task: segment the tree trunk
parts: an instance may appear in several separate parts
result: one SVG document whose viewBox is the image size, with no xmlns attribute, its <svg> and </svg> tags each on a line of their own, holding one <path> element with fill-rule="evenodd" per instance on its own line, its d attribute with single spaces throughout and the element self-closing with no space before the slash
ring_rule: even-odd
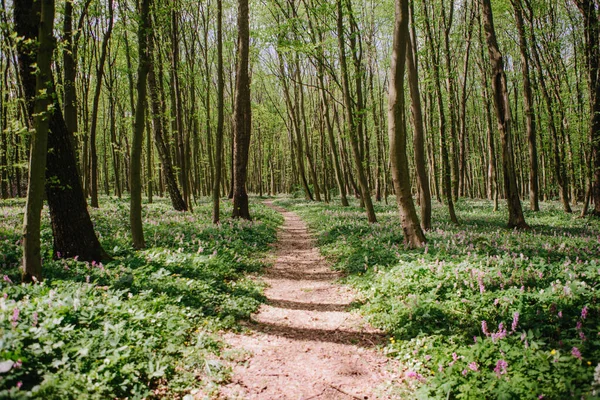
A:
<svg viewBox="0 0 600 400">
<path fill-rule="evenodd" d="M 42 0 L 41 5 L 41 20 L 39 24 L 36 83 L 35 90 L 36 96 L 34 102 L 34 124 L 35 132 L 31 138 L 30 145 L 29 175 L 27 197 L 23 231 L 23 261 L 22 278 L 23 282 L 42 281 L 42 262 L 40 248 L 41 211 L 43 206 L 44 192 L 44 172 L 46 165 L 48 138 L 49 123 L 52 101 L 51 94 L 44 93 L 52 79 L 52 71 L 51 67 L 54 44 L 53 30 L 54 18 L 54 0 Z"/>
<path fill-rule="evenodd" d="M 213 223 L 217 225 L 220 221 L 220 188 L 223 163 L 223 147 L 224 125 L 224 93 L 223 58 L 223 44 L 222 21 L 222 0 L 217 0 L 217 121 L 214 176 L 212 192 L 213 208 L 212 215 Z"/>
<path fill-rule="evenodd" d="M 238 45 L 235 100 L 234 107 L 234 137 L 233 160 L 234 167 L 233 174 L 233 218 L 250 219 L 248 198 L 246 187 L 248 159 L 251 131 L 251 107 L 249 65 L 249 41 L 250 37 L 249 24 L 249 9 L 248 0 L 238 0 Z"/>
<path fill-rule="evenodd" d="M 451 170 L 446 137 L 446 119 L 442 96 L 440 72 L 439 57 L 439 49 L 434 48 L 433 36 L 427 12 L 427 4 L 424 2 L 426 28 L 433 66 L 434 80 L 437 98 L 437 104 L 439 116 L 440 146 L 442 162 L 442 190 L 447 202 L 450 218 L 453 223 L 458 224 L 458 219 L 455 212 L 451 179 Z"/>
<path fill-rule="evenodd" d="M 406 40 L 406 59 L 411 100 L 411 111 L 414 130 L 413 139 L 415 166 L 419 191 L 419 200 L 421 211 L 421 226 L 423 230 L 427 230 L 431 229 L 431 196 L 428 178 L 426 168 L 426 160 L 424 147 L 425 137 L 424 127 L 418 78 L 418 68 L 417 55 L 415 51 L 416 41 L 416 35 L 413 23 L 408 40 Z M 406 136 L 405 130 L 402 135 Z M 400 40 L 397 36 L 395 39 Z"/>
<path fill-rule="evenodd" d="M 143 139 L 145 127 L 146 109 L 145 105 L 147 88 L 147 78 L 150 66 L 150 62 L 148 52 L 148 37 L 150 34 L 150 0 L 142 0 L 140 7 L 140 21 L 138 31 L 138 50 L 139 56 L 137 90 L 138 94 L 136 106 L 134 131 L 133 133 L 131 150 L 130 183 L 131 190 L 130 207 L 130 221 L 133 245 L 137 249 L 145 248 L 145 242 L 142 221 L 142 187 L 141 183 L 142 165 L 142 155 Z"/>
<path fill-rule="evenodd" d="M 574 0 L 582 15 L 584 22 L 585 44 L 585 49 L 588 71 L 588 81 L 590 93 L 590 104 L 591 112 L 590 123 L 591 163 L 593 174 L 593 182 L 591 188 L 591 194 L 594 204 L 594 208 L 593 212 L 596 216 L 600 216 L 600 36 L 600 26 L 598 12 L 596 8 L 596 2 L 591 0 Z"/>
<path fill-rule="evenodd" d="M 389 88 L 388 118 L 390 147 L 390 157 L 393 180 L 404 236 L 404 242 L 412 248 L 423 246 L 426 240 L 418 219 L 412 196 L 406 144 L 406 126 L 404 106 L 404 84 L 405 60 L 410 58 L 409 63 L 413 61 L 411 52 L 406 49 L 410 47 L 408 29 L 409 14 L 408 9 L 408 0 L 395 0 L 395 22 Z M 415 105 L 413 103 L 413 113 Z"/>
<path fill-rule="evenodd" d="M 71 136 L 66 126 L 58 101 L 54 97 L 54 110 L 49 121 L 48 149 L 46 168 L 46 190 L 54 241 L 54 255 L 62 257 L 77 257 L 83 261 L 98 261 L 110 258 L 104 251 L 95 234 L 86 203 L 77 168 Z M 35 17 L 40 11 L 40 2 L 31 0 L 20 0 L 14 3 L 15 32 L 27 40 L 37 40 L 38 24 Z M 35 97 L 35 77 L 30 67 L 36 60 L 35 51 L 32 51 L 21 42 L 17 48 L 20 74 L 30 117 L 34 115 L 33 104 Z M 51 77 L 47 88 L 49 96 L 55 96 L 55 86 Z"/>
<path fill-rule="evenodd" d="M 346 60 L 343 27 L 343 21 L 342 0 L 337 0 L 337 24 L 338 42 L 340 53 L 340 59 L 342 79 L 343 94 L 344 100 L 346 121 L 348 129 L 349 137 L 355 163 L 355 166 L 359 181 L 361 198 L 364 202 L 368 220 L 371 224 L 377 222 L 370 194 L 367 178 L 362 161 L 361 153 L 359 145 L 359 137 L 357 137 L 357 125 L 354 116 L 352 99 L 350 93 L 350 85 L 348 75 L 347 61 Z"/>
<path fill-rule="evenodd" d="M 109 24 L 107 30 L 104 35 L 101 46 L 101 53 L 96 72 L 96 83 L 93 101 L 91 120 L 89 141 L 90 145 L 90 161 L 91 183 L 91 207 L 95 208 L 99 208 L 98 199 L 98 163 L 96 145 L 97 122 L 99 109 L 99 103 L 104 71 L 104 67 L 108 49 L 108 44 L 112 31 L 114 18 L 113 1 L 109 0 L 108 4 L 109 16 Z"/>
<path fill-rule="evenodd" d="M 507 83 L 504 67 L 503 57 L 498 47 L 493 20 L 492 10 L 490 0 L 481 0 L 483 19 L 487 45 L 492 67 L 492 80 L 493 96 L 501 139 L 502 147 L 504 182 L 505 193 L 509 214 L 508 228 L 529 229 L 525 221 L 523 214 L 517 186 L 512 146 L 511 129 L 511 117 Z"/>
<path fill-rule="evenodd" d="M 539 211 L 538 166 L 535 118 L 533 108 L 533 96 L 530 79 L 529 62 L 529 58 L 526 35 L 524 26 L 522 5 L 520 0 L 511 0 L 514 9 L 519 35 L 519 49 L 520 49 L 523 79 L 524 99 L 524 111 L 526 119 L 526 127 L 530 160 L 529 187 L 529 195 L 530 209 L 533 211 Z"/>
</svg>

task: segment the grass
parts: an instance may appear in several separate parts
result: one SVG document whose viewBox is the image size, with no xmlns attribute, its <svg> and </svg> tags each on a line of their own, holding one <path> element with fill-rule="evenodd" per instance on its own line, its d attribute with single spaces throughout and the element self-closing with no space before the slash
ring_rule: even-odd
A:
<svg viewBox="0 0 600 400">
<path fill-rule="evenodd" d="M 600 387 L 600 316 L 597 294 L 600 271 L 600 223 L 594 219 L 578 219 L 562 212 L 558 203 L 544 203 L 540 212 L 526 212 L 526 219 L 533 229 L 527 233 L 505 229 L 506 216 L 504 211 L 494 212 L 490 202 L 461 200 L 456 204 L 461 225 L 452 225 L 443 206 L 434 206 L 434 227 L 427 235 L 427 247 L 411 251 L 404 246 L 396 205 L 375 205 L 379 223 L 369 225 L 363 211 L 354 204 L 349 207 L 284 198 L 276 203 L 300 214 L 317 237 L 321 252 L 334 262 L 335 268 L 345 272 L 345 280 L 359 290 L 362 299 L 361 310 L 371 323 L 387 332 L 391 338 L 385 352 L 402 361 L 404 383 L 397 391 L 400 398 L 478 399 L 482 398 L 529 399 L 597 398 L 596 392 Z"/>
<path fill-rule="evenodd" d="M 263 300 L 261 288 L 246 275 L 261 270 L 268 245 L 274 241 L 282 216 L 253 200 L 250 208 L 255 222 L 224 220 L 220 226 L 211 225 L 209 200 L 199 202 L 193 213 L 175 213 L 165 199 L 144 205 L 144 225 L 147 249 L 135 252 L 129 243 L 128 201 L 103 198 L 99 210 L 91 210 L 96 230 L 105 249 L 115 258 L 105 265 L 51 258 L 52 233 L 45 212 L 42 233 L 44 283 L 37 285 L 19 285 L 18 267 L 21 257 L 20 236 L 24 204 L 21 200 L 0 201 L 0 266 L 3 277 L 0 286 L 0 398 L 89 399 L 122 398 L 189 398 L 198 391 L 209 394 L 228 378 L 230 371 L 218 361 L 223 348 L 218 336 L 219 330 L 236 328 L 237 322 L 254 312 Z M 231 211 L 228 202 L 224 202 L 222 216 L 228 216 Z"/>
</svg>

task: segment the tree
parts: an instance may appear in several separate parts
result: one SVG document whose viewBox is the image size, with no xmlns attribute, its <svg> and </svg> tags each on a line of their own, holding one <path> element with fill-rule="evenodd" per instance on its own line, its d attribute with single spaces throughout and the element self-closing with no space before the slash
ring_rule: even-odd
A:
<svg viewBox="0 0 600 400">
<path fill-rule="evenodd" d="M 361 199 L 364 203 L 368 220 L 371 224 L 377 222 L 376 216 L 374 210 L 367 178 L 363 164 L 362 153 L 359 146 L 358 128 L 359 128 L 354 112 L 354 108 L 350 88 L 349 76 L 345 50 L 343 18 L 342 0 L 337 0 L 337 27 L 338 41 L 340 56 L 341 75 L 343 94 L 345 118 L 348 131 L 348 135 L 358 177 L 360 188 Z M 358 70 L 354 73 L 360 73 Z"/>
<path fill-rule="evenodd" d="M 585 38 L 585 51 L 588 73 L 588 82 L 590 94 L 590 108 L 591 114 L 589 128 L 589 134 L 591 145 L 591 163 L 593 171 L 593 181 L 591 189 L 594 206 L 593 214 L 600 217 L 600 35 L 600 17 L 597 2 L 593 0 L 574 0 L 582 15 Z"/>
<path fill-rule="evenodd" d="M 46 87 L 47 95 L 53 100 L 53 112 L 49 117 L 48 151 L 47 155 L 45 188 L 48 201 L 53 238 L 54 255 L 60 257 L 77 257 L 83 261 L 98 261 L 110 258 L 103 249 L 96 236 L 88 211 L 78 173 L 71 135 L 66 126 L 56 95 L 54 80 L 50 78 Z M 36 96 L 36 79 L 31 67 L 36 61 L 36 49 L 29 44 L 35 43 L 38 33 L 38 15 L 41 10 L 39 1 L 27 0 L 20 0 L 14 3 L 15 32 L 24 39 L 18 41 L 17 51 L 20 77 L 26 102 L 26 110 L 30 119 L 34 114 L 34 100 Z"/>
<path fill-rule="evenodd" d="M 233 160 L 233 218 L 250 219 L 248 196 L 246 189 L 248 158 L 251 133 L 251 109 L 249 63 L 249 41 L 250 37 L 249 24 L 249 11 L 248 0 L 238 0 L 238 45 L 236 79 L 236 91 L 234 107 L 234 137 Z"/>
<path fill-rule="evenodd" d="M 539 211 L 538 164 L 535 118 L 533 107 L 533 94 L 530 76 L 528 47 L 523 18 L 523 9 L 520 0 L 511 0 L 519 34 L 519 48 L 521 56 L 521 64 L 523 79 L 524 111 L 526 119 L 526 126 L 530 163 L 529 186 L 529 195 L 530 209 L 533 211 Z"/>
<path fill-rule="evenodd" d="M 407 56 L 407 48 L 410 44 L 408 25 L 409 18 L 408 7 L 408 0 L 395 0 L 395 21 L 389 89 L 388 119 L 390 147 L 390 158 L 394 187 L 404 234 L 404 242 L 412 247 L 422 247 L 426 240 L 420 225 L 416 212 L 411 191 L 410 176 L 408 166 L 406 138 L 406 124 L 404 106 L 404 85 L 405 63 Z"/>
<path fill-rule="evenodd" d="M 51 81 L 52 73 L 51 67 L 54 44 L 53 30 L 54 20 L 54 0 L 42 0 L 41 5 L 41 14 L 38 39 L 39 43 L 37 55 L 36 94 L 34 102 L 34 131 L 31 139 L 28 187 L 26 209 L 24 220 L 23 251 L 23 261 L 22 278 L 23 282 L 42 281 L 42 263 L 40 251 L 40 241 L 41 213 L 43 205 L 44 191 L 44 183 L 50 114 L 52 113 L 52 92 L 46 89 Z"/>
<path fill-rule="evenodd" d="M 502 54 L 499 49 L 496 36 L 491 5 L 489 0 L 481 0 L 481 9 L 489 54 L 492 66 L 492 79 L 493 97 L 500 134 L 502 149 L 504 180 L 504 186 L 509 215 L 508 228 L 529 229 L 529 227 L 525 221 L 519 196 L 516 179 L 511 132 L 511 115 L 507 81 L 504 69 L 504 63 Z"/>
<path fill-rule="evenodd" d="M 212 213 L 213 223 L 217 224 L 220 220 L 220 194 L 221 176 L 223 164 L 223 147 L 224 125 L 224 88 L 223 65 L 223 51 L 222 12 L 222 0 L 217 0 L 217 111 L 218 115 L 215 149 L 215 172 L 212 191 L 213 211 Z"/>
<path fill-rule="evenodd" d="M 130 179 L 131 192 L 130 205 L 130 221 L 133 244 L 134 248 L 141 249 L 145 247 L 145 244 L 142 221 L 142 187 L 141 183 L 142 155 L 143 138 L 145 126 L 145 117 L 146 108 L 147 78 L 150 66 L 148 50 L 148 37 L 150 33 L 150 0 L 142 0 L 140 8 L 140 19 L 138 31 L 138 50 L 139 56 L 137 88 L 138 97 L 136 107 L 134 131 L 132 141 Z"/>
</svg>

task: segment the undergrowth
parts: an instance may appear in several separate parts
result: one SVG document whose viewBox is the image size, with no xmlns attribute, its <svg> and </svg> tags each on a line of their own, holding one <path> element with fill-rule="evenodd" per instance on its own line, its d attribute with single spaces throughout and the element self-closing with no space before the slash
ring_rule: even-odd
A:
<svg viewBox="0 0 600 400">
<path fill-rule="evenodd" d="M 130 245 L 127 201 L 104 198 L 99 210 L 91 210 L 96 230 L 104 247 L 115 258 L 110 263 L 100 264 L 52 258 L 52 236 L 45 210 L 42 240 L 44 282 L 36 285 L 18 285 L 18 267 L 21 257 L 20 234 L 24 202 L 15 200 L 0 202 L 0 267 L 3 278 L 0 286 L 0 398 L 89 399 L 125 398 L 181 398 L 201 390 L 208 394 L 229 376 L 230 371 L 218 361 L 222 346 L 217 335 L 218 330 L 235 328 L 238 321 L 249 317 L 263 300 L 260 287 L 245 275 L 259 271 L 269 244 L 275 241 L 276 228 L 282 221 L 280 215 L 255 201 L 250 205 L 255 222 L 235 221 L 225 218 L 220 226 L 211 225 L 210 202 L 200 202 L 192 213 L 174 212 L 166 200 L 144 205 L 144 227 L 148 249 L 135 252 Z M 226 203 L 222 211 L 224 218 L 232 212 Z"/>
<path fill-rule="evenodd" d="M 502 211 L 493 213 L 491 202 L 459 200 L 457 210 L 461 223 L 458 227 L 450 223 L 445 207 L 437 205 L 434 209 L 434 228 L 427 233 L 428 243 L 424 249 L 410 250 L 404 247 L 397 209 L 392 200 L 389 206 L 378 204 L 376 208 L 378 223 L 369 225 L 361 208 L 285 199 L 277 203 L 299 213 L 317 237 L 321 252 L 346 274 L 345 280 L 360 290 L 362 301 L 361 310 L 371 323 L 389 333 L 390 339 L 385 352 L 401 361 L 403 382 L 399 395 L 404 398 L 475 399 L 540 399 L 597 398 L 600 382 L 600 317 L 597 292 L 600 273 L 600 223 L 595 219 L 578 219 L 561 211 L 558 203 L 544 203 L 540 212 L 526 212 L 526 219 L 533 229 L 527 233 L 505 229 L 506 214 Z"/>
</svg>

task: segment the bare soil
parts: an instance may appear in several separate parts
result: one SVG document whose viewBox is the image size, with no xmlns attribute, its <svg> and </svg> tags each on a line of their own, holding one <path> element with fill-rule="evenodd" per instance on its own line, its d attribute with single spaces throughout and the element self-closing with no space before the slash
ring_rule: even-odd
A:
<svg viewBox="0 0 600 400">
<path fill-rule="evenodd" d="M 382 333 L 369 326 L 358 313 L 349 310 L 356 295 L 351 289 L 338 283 L 339 273 L 332 270 L 316 248 L 304 222 L 296 214 L 266 203 L 283 214 L 285 221 L 279 233 L 276 245 L 276 260 L 262 278 L 268 286 L 265 293 L 269 301 L 251 319 L 244 334 L 227 333 L 224 340 L 238 356 L 234 357 L 232 381 L 221 389 L 220 398 L 233 399 L 392 399 L 387 390 L 398 377 L 391 371 L 399 369 L 379 350 L 385 339 Z"/>
</svg>

